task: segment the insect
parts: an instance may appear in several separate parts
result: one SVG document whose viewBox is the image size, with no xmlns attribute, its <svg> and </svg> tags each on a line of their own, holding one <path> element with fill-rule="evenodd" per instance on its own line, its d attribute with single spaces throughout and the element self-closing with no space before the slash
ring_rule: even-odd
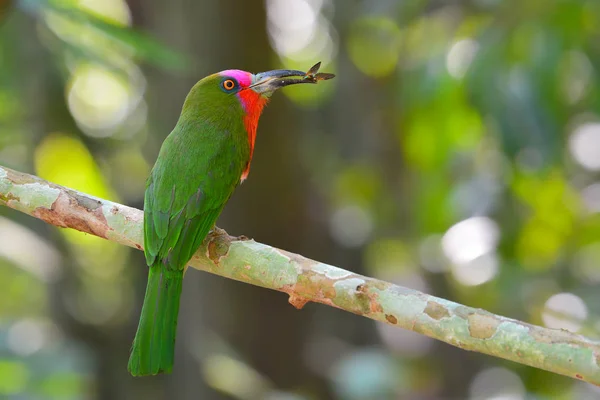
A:
<svg viewBox="0 0 600 400">
<path fill-rule="evenodd" d="M 315 84 L 319 81 L 332 79 L 336 75 L 329 73 L 319 73 L 318 71 L 322 62 L 318 62 L 309 69 L 306 73 L 296 70 L 282 70 L 270 71 L 260 74 L 262 79 L 267 79 L 271 78 L 273 81 L 277 81 L 279 86 L 286 86 L 301 83 L 310 83 Z"/>
<path fill-rule="evenodd" d="M 331 79 L 335 77 L 335 75 L 330 73 L 319 73 L 318 71 L 321 65 L 321 62 L 318 62 L 307 71 L 303 79 L 306 80 L 316 83 L 319 81 L 323 80 L 327 80 Z"/>
</svg>

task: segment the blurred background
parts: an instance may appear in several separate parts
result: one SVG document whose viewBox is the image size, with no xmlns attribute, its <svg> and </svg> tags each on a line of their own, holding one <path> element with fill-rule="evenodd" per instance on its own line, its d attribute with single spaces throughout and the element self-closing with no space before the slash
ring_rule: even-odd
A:
<svg viewBox="0 0 600 400">
<path fill-rule="evenodd" d="M 176 123 L 185 94 L 198 79 L 221 69 L 237 68 L 256 72 L 283 67 L 305 70 L 321 59 L 323 71 L 337 73 L 337 79 L 315 86 L 303 85 L 278 92 L 261 120 L 250 179 L 237 190 L 218 222 L 227 231 L 328 263 L 524 321 L 598 337 L 600 330 L 600 122 L 600 3 L 596 0 L 379 0 L 250 0 L 0 0 L 0 164 L 98 196 L 142 209 L 145 180 L 163 140 Z M 179 324 L 174 374 L 133 380 L 125 369 L 145 290 L 147 270 L 142 253 L 73 231 L 60 230 L 0 206 L 0 399 L 243 399 L 295 400 L 314 399 L 600 399 L 600 390 L 590 385 L 499 359 L 466 352 L 421 336 L 321 305 L 309 304 L 301 312 L 288 305 L 285 295 L 195 271 L 186 274 Z"/>
</svg>

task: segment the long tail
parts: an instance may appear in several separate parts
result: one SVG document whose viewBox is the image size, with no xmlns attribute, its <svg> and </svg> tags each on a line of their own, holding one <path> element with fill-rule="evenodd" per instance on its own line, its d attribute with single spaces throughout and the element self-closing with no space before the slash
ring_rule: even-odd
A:
<svg viewBox="0 0 600 400">
<path fill-rule="evenodd" d="M 133 345 L 128 365 L 128 370 L 133 376 L 154 375 L 162 372 L 171 373 L 173 365 L 177 322 L 184 270 L 177 271 L 169 270 L 159 263 L 155 263 L 149 270 L 148 281 L 140 319 Z"/>
</svg>

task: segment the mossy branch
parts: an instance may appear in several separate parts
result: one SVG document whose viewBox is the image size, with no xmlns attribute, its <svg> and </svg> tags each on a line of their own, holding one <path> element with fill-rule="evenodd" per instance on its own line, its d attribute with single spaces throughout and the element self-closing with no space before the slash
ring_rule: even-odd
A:
<svg viewBox="0 0 600 400">
<path fill-rule="evenodd" d="M 484 310 L 472 308 L 383 281 L 363 276 L 253 241 L 231 237 L 224 231 L 218 229 L 212 232 L 190 262 L 191 267 L 254 285 L 287 293 L 291 304 L 299 308 L 312 301 L 335 307 L 388 324 L 420 333 L 463 349 L 495 356 L 600 385 L 600 343 L 567 331 L 544 328 L 493 314 Z M 143 242 L 143 213 L 139 210 L 84 194 L 46 181 L 36 177 L 0 166 L 0 204 L 28 214 L 58 227 L 74 229 L 142 250 Z"/>
</svg>

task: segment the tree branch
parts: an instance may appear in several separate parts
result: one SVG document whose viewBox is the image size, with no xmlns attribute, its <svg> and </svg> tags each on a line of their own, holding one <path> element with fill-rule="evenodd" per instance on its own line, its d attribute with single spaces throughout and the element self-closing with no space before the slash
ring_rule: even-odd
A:
<svg viewBox="0 0 600 400">
<path fill-rule="evenodd" d="M 287 293 L 291 304 L 300 309 L 310 301 L 332 306 L 382 322 L 420 333 L 463 349 L 492 355 L 600 385 L 600 343 L 567 331 L 543 328 L 469 307 L 386 282 L 360 275 L 256 242 L 232 237 L 222 230 L 213 231 L 189 263 L 192 267 L 228 278 Z M 143 213 L 139 210 L 84 194 L 43 180 L 37 177 L 8 169 L 0 166 L 0 204 L 28 214 L 58 227 L 71 228 L 142 250 L 143 240 Z"/>
</svg>

